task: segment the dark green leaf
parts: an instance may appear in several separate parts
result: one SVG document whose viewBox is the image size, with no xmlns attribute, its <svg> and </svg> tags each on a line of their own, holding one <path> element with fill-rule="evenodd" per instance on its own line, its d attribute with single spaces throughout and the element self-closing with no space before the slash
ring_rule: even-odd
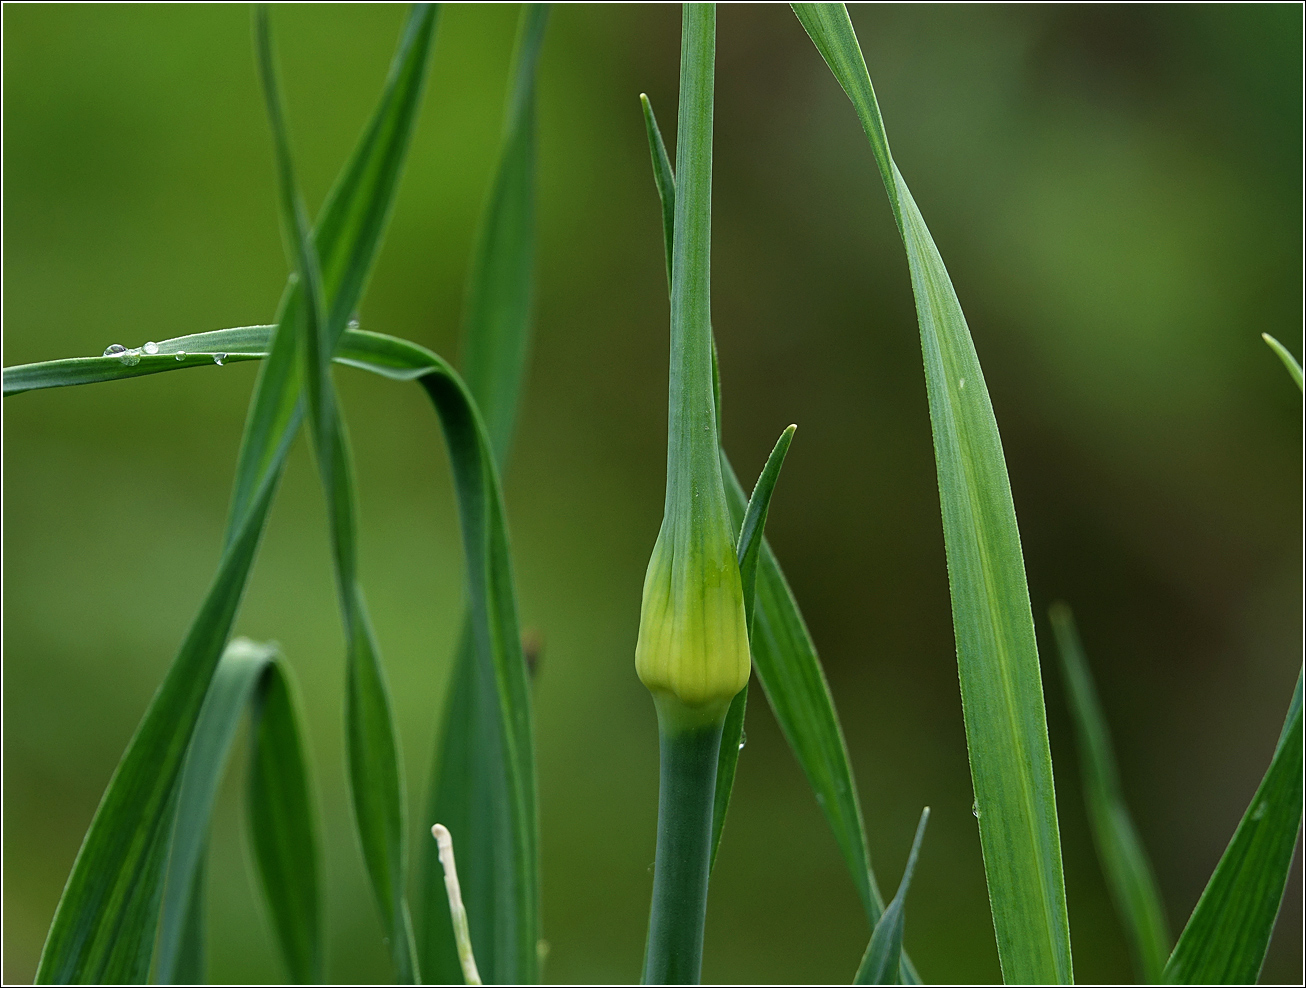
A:
<svg viewBox="0 0 1306 988">
<path fill-rule="evenodd" d="M 255 824 L 251 832 L 263 886 L 280 947 L 294 981 L 303 983 L 321 980 L 320 908 L 317 868 L 316 827 L 298 728 L 289 694 L 288 671 L 278 662 L 275 647 L 237 638 L 229 644 L 214 675 L 193 736 L 182 773 L 175 826 L 159 928 L 155 980 L 161 983 L 195 983 L 201 976 L 198 954 L 203 928 L 194 926 L 201 908 L 203 863 L 213 806 L 238 725 L 247 707 L 252 708 L 250 811 Z M 267 777 L 270 766 L 276 777 Z"/>
<path fill-rule="evenodd" d="M 1012 495 L 997 424 L 973 342 L 947 271 L 922 217 L 891 156 L 871 82 L 846 9 L 840 4 L 793 4 L 796 14 L 852 101 L 872 147 L 906 249 L 923 350 L 940 493 L 965 724 L 988 889 L 1004 978 L 1011 983 L 1071 982 L 1072 964 L 1053 776 L 1034 628 Z"/>
<path fill-rule="evenodd" d="M 463 337 L 464 378 L 485 420 L 499 470 L 506 468 L 529 353 L 533 308 L 535 144 L 535 79 L 548 16 L 548 4 L 529 4 L 523 8 L 516 37 L 499 159 L 482 218 L 469 279 Z M 514 823 L 500 736 L 500 708 L 490 662 L 478 653 L 470 615 L 464 623 L 435 759 L 424 831 L 437 821 L 447 826 L 457 843 L 464 903 L 481 975 L 490 983 L 518 980 L 537 967 L 524 958 L 512 932 L 522 921 L 515 891 L 523 877 L 503 873 L 515 860 L 497 856 L 494 849 L 510 838 Z M 424 845 L 418 937 L 422 965 L 428 980 L 461 982 L 462 976 L 437 848 L 432 840 Z"/>
<path fill-rule="evenodd" d="M 356 523 L 352 465 L 331 376 L 332 351 L 339 334 L 329 322 L 322 293 L 322 276 L 295 178 L 288 134 L 277 80 L 266 7 L 260 5 L 256 14 L 256 42 L 274 143 L 281 196 L 283 232 L 303 290 L 299 331 L 312 433 L 326 502 L 347 649 L 346 731 L 351 790 L 360 841 L 398 980 L 404 983 L 420 982 L 406 895 L 405 793 L 390 699 L 357 573 Z M 346 313 L 336 311 L 331 317 L 343 332 Z"/>
<path fill-rule="evenodd" d="M 1302 717 L 1303 683 L 1300 675 L 1271 764 L 1194 910 L 1166 966 L 1163 981 L 1173 984 L 1253 984 L 1258 979 L 1281 903 L 1302 823 L 1303 801 L 1303 736 Z"/>
<path fill-rule="evenodd" d="M 236 730 L 259 680 L 275 654 L 274 647 L 238 638 L 229 643 L 215 671 L 198 718 L 183 767 L 159 926 L 159 936 L 154 977 L 160 983 L 169 984 L 182 982 L 178 966 L 189 914 L 201 884 L 197 875 L 208 841 L 212 811 Z"/>
<path fill-rule="evenodd" d="M 1056 603 L 1049 611 L 1058 646 L 1078 744 L 1089 820 L 1104 875 L 1127 934 L 1139 973 L 1146 983 L 1159 984 L 1172 941 L 1151 866 L 1124 799 L 1109 732 L 1070 609 L 1063 603 Z"/>
<path fill-rule="evenodd" d="M 912 879 L 930 810 L 927 806 L 922 812 L 901 881 L 893 900 L 889 903 L 875 928 L 854 980 L 854 984 L 900 984 L 900 962 L 903 958 L 902 945 L 905 917 L 905 899 Z"/>
<path fill-rule="evenodd" d="M 263 895 L 291 980 L 297 983 L 321 982 L 323 975 L 323 951 L 316 815 L 297 706 L 288 669 L 279 659 L 270 664 L 253 701 L 250 761 L 247 789 L 249 830 Z"/>
<path fill-rule="evenodd" d="M 284 298 L 277 329 L 263 345 L 270 358 L 262 369 L 243 441 L 223 556 L 216 577 L 169 670 L 113 776 L 80 849 L 54 917 L 38 969 L 37 981 L 142 981 L 150 969 L 181 766 L 213 672 L 224 649 L 288 449 L 301 415 L 294 321 L 296 291 L 291 287 Z M 334 308 L 352 313 L 377 244 L 412 122 L 434 21 L 431 8 L 418 8 L 410 18 L 379 110 L 325 210 L 316 245 L 328 275 L 325 283 Z M 65 373 L 87 374 L 86 361 L 58 362 L 41 366 L 31 387 L 71 383 Z M 93 358 L 95 375 L 128 376 L 134 370 L 115 358 Z M 196 365 L 196 358 L 140 358 L 151 366 L 172 361 L 171 369 Z"/>
</svg>

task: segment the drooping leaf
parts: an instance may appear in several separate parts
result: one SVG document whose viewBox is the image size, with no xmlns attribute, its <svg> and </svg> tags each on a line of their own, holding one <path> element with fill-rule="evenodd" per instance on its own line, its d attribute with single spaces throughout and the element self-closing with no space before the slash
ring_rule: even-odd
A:
<svg viewBox="0 0 1306 988">
<path fill-rule="evenodd" d="M 845 7 L 841 4 L 793 4 L 796 14 L 853 104 L 871 144 L 906 251 L 919 324 L 935 450 L 964 715 L 986 877 L 1003 975 L 1009 983 L 1069 983 L 1072 979 L 1072 964 L 1053 776 L 1034 627 L 1012 495 L 996 419 L 971 336 L 945 267 L 921 214 L 891 156 L 869 74 Z"/>
<path fill-rule="evenodd" d="M 452 461 L 468 568 L 473 637 L 478 656 L 488 657 L 499 711 L 496 726 L 503 751 L 504 790 L 512 826 L 507 834 L 496 838 L 495 854 L 508 863 L 501 874 L 509 889 L 517 920 L 509 930 L 519 962 L 528 972 L 522 982 L 535 978 L 539 922 L 537 802 L 527 672 L 521 646 L 507 530 L 493 451 L 471 395 L 453 368 L 441 358 L 417 344 L 376 333 L 346 329 L 336 352 L 335 361 L 396 380 L 420 382 L 438 411 Z M 275 330 L 245 328 L 242 354 L 254 358 L 269 356 Z M 37 371 L 15 368 L 17 378 L 50 386 L 71 383 L 57 367 Z M 176 362 L 161 370 L 186 369 L 196 365 Z"/>
<path fill-rule="evenodd" d="M 535 79 L 549 11 L 548 4 L 527 4 L 521 12 L 513 57 L 499 158 L 482 217 L 469 278 L 463 332 L 463 367 L 466 383 L 484 417 L 499 471 L 506 467 L 522 389 L 533 318 L 535 143 Z M 435 756 L 423 832 L 436 822 L 448 827 L 458 845 L 463 896 L 480 973 L 488 983 L 512 982 L 535 970 L 510 935 L 500 935 L 520 924 L 515 888 L 520 877 L 501 873 L 514 862 L 494 852 L 514 827 L 502 746 L 498 745 L 500 709 L 490 661 L 477 650 L 470 614 L 465 617 Z M 457 983 L 463 978 L 441 867 L 433 841 L 423 842 L 418 941 L 423 969 L 428 979 Z"/>
<path fill-rule="evenodd" d="M 1078 745 L 1085 792 L 1085 802 L 1100 863 L 1117 910 L 1129 938 L 1136 965 L 1145 983 L 1158 984 L 1173 942 L 1151 866 L 1124 799 L 1109 732 L 1071 611 L 1063 602 L 1051 607 L 1050 618 L 1057 642 Z"/>
<path fill-rule="evenodd" d="M 781 435 L 762 470 L 748 504 L 737 542 L 737 553 L 744 599 L 747 625 L 751 631 L 755 602 L 757 567 L 762 545 L 762 538 L 771 497 L 796 427 L 790 424 Z M 734 782 L 739 754 L 744 744 L 744 727 L 748 688 L 746 684 L 730 705 L 723 731 L 719 754 L 713 812 L 711 866 L 715 864 Z"/>
<path fill-rule="evenodd" d="M 1270 766 L 1200 898 L 1165 967 L 1163 981 L 1172 984 L 1254 984 L 1258 979 L 1277 917 L 1302 824 L 1303 806 L 1303 736 L 1302 717 L 1303 683 L 1300 675 Z"/>
<path fill-rule="evenodd" d="M 203 863 L 214 803 L 239 723 L 248 708 L 251 713 L 250 813 L 256 824 L 251 829 L 263 889 L 281 952 L 294 982 L 305 983 L 321 980 L 320 905 L 317 866 L 317 830 L 298 726 L 289 692 L 288 670 L 279 663 L 275 647 L 237 637 L 228 646 L 215 673 L 199 717 L 182 772 L 175 825 L 160 922 L 154 979 L 160 983 L 196 983 L 203 979 L 199 956 L 203 926 L 195 925 L 203 890 Z M 275 779 L 267 778 L 267 766 L 276 768 Z"/>
<path fill-rule="evenodd" d="M 876 926 L 854 979 L 854 984 L 901 984 L 900 969 L 903 957 L 902 946 L 905 918 L 905 900 L 912 878 L 930 811 L 927 806 L 922 812 L 901 881 L 895 896 L 888 905 Z"/>
<path fill-rule="evenodd" d="M 117 768 L 84 839 L 53 920 L 38 968 L 37 981 L 142 981 L 150 970 L 181 767 L 210 679 L 225 647 L 288 448 L 302 416 L 293 327 L 297 293 L 292 285 L 283 299 L 277 330 L 263 345 L 270 358 L 262 369 L 243 440 L 223 555 L 214 581 L 169 670 Z M 352 313 L 373 258 L 410 131 L 434 23 L 434 10 L 423 6 L 410 15 L 379 109 L 324 211 L 317 238 L 333 306 Z M 95 373 L 134 371 L 116 358 L 93 358 Z M 72 382 L 57 379 L 67 368 L 63 361 L 60 368 L 38 386 Z M 174 368 L 194 366 L 195 360 L 171 358 Z M 75 360 L 77 374 L 86 374 L 88 364 Z"/>
<path fill-rule="evenodd" d="M 257 683 L 275 651 L 272 647 L 240 638 L 231 641 L 220 660 L 201 709 L 182 772 L 161 915 L 154 979 L 161 984 L 180 982 L 178 966 L 192 904 L 200 885 L 198 873 L 208 841 L 213 807 L 236 732 Z"/>
</svg>

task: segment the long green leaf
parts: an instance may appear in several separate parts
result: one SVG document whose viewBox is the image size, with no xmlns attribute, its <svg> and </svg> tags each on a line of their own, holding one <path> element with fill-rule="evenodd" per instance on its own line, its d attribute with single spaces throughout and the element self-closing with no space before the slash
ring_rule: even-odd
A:
<svg viewBox="0 0 1306 988">
<path fill-rule="evenodd" d="M 249 831 L 264 898 L 291 980 L 300 983 L 321 982 L 323 975 L 323 951 L 316 815 L 297 706 L 288 669 L 280 659 L 271 664 L 254 699 L 247 795 Z"/>
<path fill-rule="evenodd" d="M 289 445 L 297 429 L 301 410 L 292 319 L 297 295 L 292 285 L 284 298 L 274 339 L 264 346 L 271 356 L 262 369 L 243 440 L 223 556 L 214 581 L 171 666 L 113 776 L 80 849 L 51 926 L 38 968 L 37 981 L 143 981 L 150 970 L 181 765 L 211 678 L 227 641 Z M 420 7 L 409 18 L 380 107 L 326 209 L 319 227 L 317 247 L 328 272 L 327 289 L 334 307 L 352 313 L 375 251 L 411 126 L 434 23 L 434 10 Z M 119 358 L 99 358 L 98 369 L 131 371 Z M 172 358 L 174 367 L 192 366 L 193 360 Z"/>
<path fill-rule="evenodd" d="M 403 983 L 420 982 L 406 894 L 405 794 L 391 701 L 357 573 L 356 517 L 352 465 L 330 373 L 333 345 L 343 331 L 347 314 L 338 310 L 328 317 L 322 290 L 322 275 L 309 231 L 308 217 L 297 187 L 273 54 L 266 6 L 258 6 L 255 18 L 257 49 L 278 166 L 283 229 L 302 290 L 300 336 L 312 435 L 327 505 L 335 569 L 346 640 L 347 671 L 346 714 L 348 759 L 356 825 L 397 977 Z"/>
<path fill-rule="evenodd" d="M 547 4 L 528 4 L 521 12 L 512 62 L 502 144 L 480 227 L 468 285 L 463 332 L 463 376 L 485 420 L 499 470 L 506 468 L 529 350 L 533 312 L 535 144 L 535 79 L 549 11 Z M 487 983 L 511 982 L 536 969 L 524 961 L 513 938 L 500 934 L 516 926 L 515 876 L 502 873 L 508 862 L 495 855 L 495 846 L 513 827 L 497 722 L 501 716 L 489 662 L 478 656 L 469 614 L 464 621 L 435 757 L 423 833 L 434 823 L 444 823 L 458 843 L 462 891 L 480 971 Z M 461 982 L 463 975 L 435 842 L 424 841 L 418 940 L 423 970 L 430 981 Z"/>
<path fill-rule="evenodd" d="M 902 943 L 905 921 L 905 899 L 909 889 L 930 812 L 926 806 L 922 812 L 900 883 L 896 893 L 876 925 L 866 951 L 854 978 L 854 984 L 897 984 L 901 982 Z"/>
<path fill-rule="evenodd" d="M 869 74 L 845 7 L 841 4 L 793 4 L 796 14 L 853 104 L 872 147 L 905 246 L 918 315 L 938 475 L 966 733 L 989 894 L 1003 976 L 1010 983 L 1069 983 L 1072 979 L 1072 963 L 1053 778 L 1035 634 L 1013 500 L 996 420 L 972 339 L 947 272 L 923 218 L 891 156 Z"/>
<path fill-rule="evenodd" d="M 160 921 L 155 976 L 158 983 L 194 983 L 202 978 L 198 939 L 203 927 L 187 929 L 196 914 L 196 903 L 203 890 L 202 865 L 217 791 L 239 723 L 247 708 L 252 709 L 250 811 L 257 823 L 251 830 L 262 883 L 280 948 L 294 982 L 305 983 L 322 979 L 316 826 L 296 717 L 289 696 L 288 671 L 279 663 L 275 647 L 236 638 L 228 646 L 215 673 L 191 741 L 181 779 L 176 820 Z M 275 779 L 268 778 L 268 766 L 275 767 Z"/>
<path fill-rule="evenodd" d="M 182 771 L 159 928 L 154 980 L 165 985 L 180 982 L 178 967 L 194 899 L 201 890 L 198 872 L 208 840 L 212 811 L 237 728 L 266 665 L 271 662 L 275 648 L 238 637 L 229 643 L 215 672 L 199 716 Z"/>
<path fill-rule="evenodd" d="M 1052 605 L 1049 614 L 1059 650 L 1079 751 L 1089 821 L 1106 881 L 1130 941 L 1137 969 L 1145 983 L 1159 983 L 1173 942 L 1151 866 L 1124 799 L 1109 732 L 1070 608 L 1064 602 Z"/>
<path fill-rule="evenodd" d="M 844 738 L 818 656 L 794 597 L 772 552 L 763 537 L 760 566 L 752 604 L 766 626 L 758 633 L 759 619 L 750 617 L 750 643 L 755 671 L 790 746 L 803 769 L 839 845 L 872 929 L 880 919 L 884 906 L 871 865 L 860 804 Z M 668 291 L 671 284 L 670 251 L 674 231 L 675 175 L 648 96 L 641 96 L 655 179 L 662 206 L 664 242 L 667 250 Z M 723 451 L 723 477 L 734 524 L 742 526 L 749 500 Z M 737 721 L 741 735 L 746 694 L 732 705 L 727 722 Z M 718 424 L 720 420 L 720 383 L 714 346 L 714 395 Z M 913 965 L 904 957 L 904 975 L 913 981 L 917 980 Z"/>
<path fill-rule="evenodd" d="M 761 551 L 763 534 L 771 497 L 796 427 L 792 424 L 784 430 L 764 465 L 746 509 L 737 542 L 737 553 L 745 606 L 747 627 L 751 630 L 755 608 L 757 569 Z M 748 688 L 747 682 L 732 702 L 727 714 L 719 751 L 713 812 L 711 866 L 715 864 L 734 782 L 739 754 L 744 745 L 744 727 Z"/>
<path fill-rule="evenodd" d="M 1301 827 L 1303 811 L 1303 683 L 1300 675 L 1270 766 L 1196 906 L 1164 970 L 1164 982 L 1174 984 L 1253 984 L 1259 976 L 1277 917 Z"/>
<path fill-rule="evenodd" d="M 1276 338 L 1263 332 L 1262 338 L 1279 357 L 1292 378 L 1300 390 L 1306 390 L 1306 386 L 1303 382 L 1303 369 L 1292 354 Z"/>
<path fill-rule="evenodd" d="M 506 754 L 501 764 L 512 826 L 504 836 L 496 835 L 495 853 L 507 864 L 502 873 L 510 879 L 515 922 L 503 935 L 510 937 L 527 982 L 536 976 L 539 927 L 538 820 L 529 684 L 521 646 L 507 530 L 498 475 L 488 436 L 467 386 L 446 361 L 417 344 L 376 333 L 346 329 L 336 350 L 335 361 L 400 381 L 419 381 L 439 413 L 453 465 L 469 578 L 473 640 L 477 655 L 490 664 L 499 711 L 496 740 Z M 15 379 L 29 383 L 28 389 L 86 383 L 86 358 L 82 358 L 11 369 Z M 276 330 L 266 327 L 241 328 L 241 354 L 250 358 L 269 357 Z M 164 361 L 158 370 L 180 370 L 197 366 L 193 363 Z M 177 339 L 159 345 L 175 353 Z M 135 368 L 122 367 L 121 377 L 130 377 Z M 101 367 L 92 379 L 107 380 Z"/>
</svg>

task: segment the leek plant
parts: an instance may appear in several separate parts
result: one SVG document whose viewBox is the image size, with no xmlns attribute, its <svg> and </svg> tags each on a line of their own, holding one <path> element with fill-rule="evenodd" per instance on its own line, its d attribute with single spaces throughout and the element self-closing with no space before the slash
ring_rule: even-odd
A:
<svg viewBox="0 0 1306 988">
<path fill-rule="evenodd" d="M 277 646 L 231 635 L 290 446 L 302 427 L 309 435 L 324 495 L 343 636 L 347 767 L 356 833 L 391 965 L 381 976 L 403 983 L 534 983 L 543 975 L 539 817 L 530 680 L 518 614 L 512 552 L 502 491 L 531 343 L 535 241 L 536 72 L 548 22 L 548 5 L 524 6 L 513 56 L 502 140 L 470 270 L 462 372 L 425 347 L 360 326 L 355 316 L 385 231 L 419 111 L 438 18 L 436 5 L 416 4 L 408 15 L 374 112 L 314 222 L 303 202 L 267 8 L 255 10 L 255 48 L 268 118 L 289 276 L 273 322 L 109 348 L 103 354 L 5 368 L 4 395 L 245 361 L 262 362 L 244 430 L 219 568 L 162 683 L 115 770 L 73 865 L 41 954 L 38 981 L 199 983 L 205 979 L 205 856 L 218 789 L 244 716 L 251 720 L 246 801 L 254 867 L 288 980 L 311 983 L 325 978 L 320 827 L 296 684 Z M 671 322 L 665 508 L 644 581 L 634 665 L 656 708 L 660 770 L 656 849 L 642 981 L 697 984 L 701 975 L 709 888 L 735 779 L 750 680 L 755 675 L 836 839 L 865 916 L 868 940 L 854 983 L 919 983 L 930 968 L 926 944 L 915 962 L 903 952 L 907 897 L 931 811 L 923 809 L 897 891 L 886 905 L 870 861 L 862 810 L 839 718 L 810 634 L 764 529 L 795 426 L 783 431 L 748 497 L 721 446 L 722 368 L 714 343 L 710 302 L 716 16 L 713 4 L 684 4 L 675 150 L 669 151 L 648 98 L 641 102 L 662 218 Z M 866 136 L 901 238 L 915 300 L 933 437 L 967 748 L 997 952 L 1007 983 L 1072 983 L 1071 931 L 1035 624 L 1001 436 L 970 331 L 941 255 L 893 156 L 862 50 L 843 4 L 793 4 L 797 19 L 847 95 Z M 334 376 L 340 366 L 422 386 L 439 420 L 454 475 L 468 602 L 432 770 L 415 886 L 411 888 L 405 781 L 386 672 L 359 575 L 353 459 Z M 1259 976 L 1302 822 L 1302 679 L 1266 774 L 1190 919 L 1174 942 L 1145 850 L 1126 806 L 1104 716 L 1068 606 L 1051 613 L 1078 739 L 1094 841 L 1144 981 L 1245 984 Z M 1285 347 L 1266 337 L 1301 388 L 1302 370 Z"/>
</svg>

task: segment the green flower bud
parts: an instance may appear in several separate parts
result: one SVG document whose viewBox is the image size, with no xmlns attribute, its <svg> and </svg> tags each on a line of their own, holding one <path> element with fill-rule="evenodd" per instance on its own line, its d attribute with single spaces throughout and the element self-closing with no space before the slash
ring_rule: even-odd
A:
<svg viewBox="0 0 1306 988">
<path fill-rule="evenodd" d="M 653 695 L 663 732 L 719 725 L 750 674 L 750 656 L 742 586 L 723 483 L 713 385 L 713 345 L 710 312 L 712 125 L 715 15 L 712 6 L 685 5 L 687 49 L 681 69 L 693 79 L 682 83 L 677 154 L 678 178 L 668 191 L 675 196 L 670 249 L 671 282 L 667 481 L 663 523 L 646 572 L 636 653 L 636 673 Z"/>
<path fill-rule="evenodd" d="M 733 697 L 744 687 L 750 673 L 750 656 L 741 582 L 728 520 L 723 502 L 717 518 L 693 518 L 699 512 L 689 511 L 688 526 L 667 518 L 656 542 L 645 577 L 639 634 L 636 649 L 636 671 L 663 713 L 688 726 L 711 723 L 723 717 Z"/>
</svg>

